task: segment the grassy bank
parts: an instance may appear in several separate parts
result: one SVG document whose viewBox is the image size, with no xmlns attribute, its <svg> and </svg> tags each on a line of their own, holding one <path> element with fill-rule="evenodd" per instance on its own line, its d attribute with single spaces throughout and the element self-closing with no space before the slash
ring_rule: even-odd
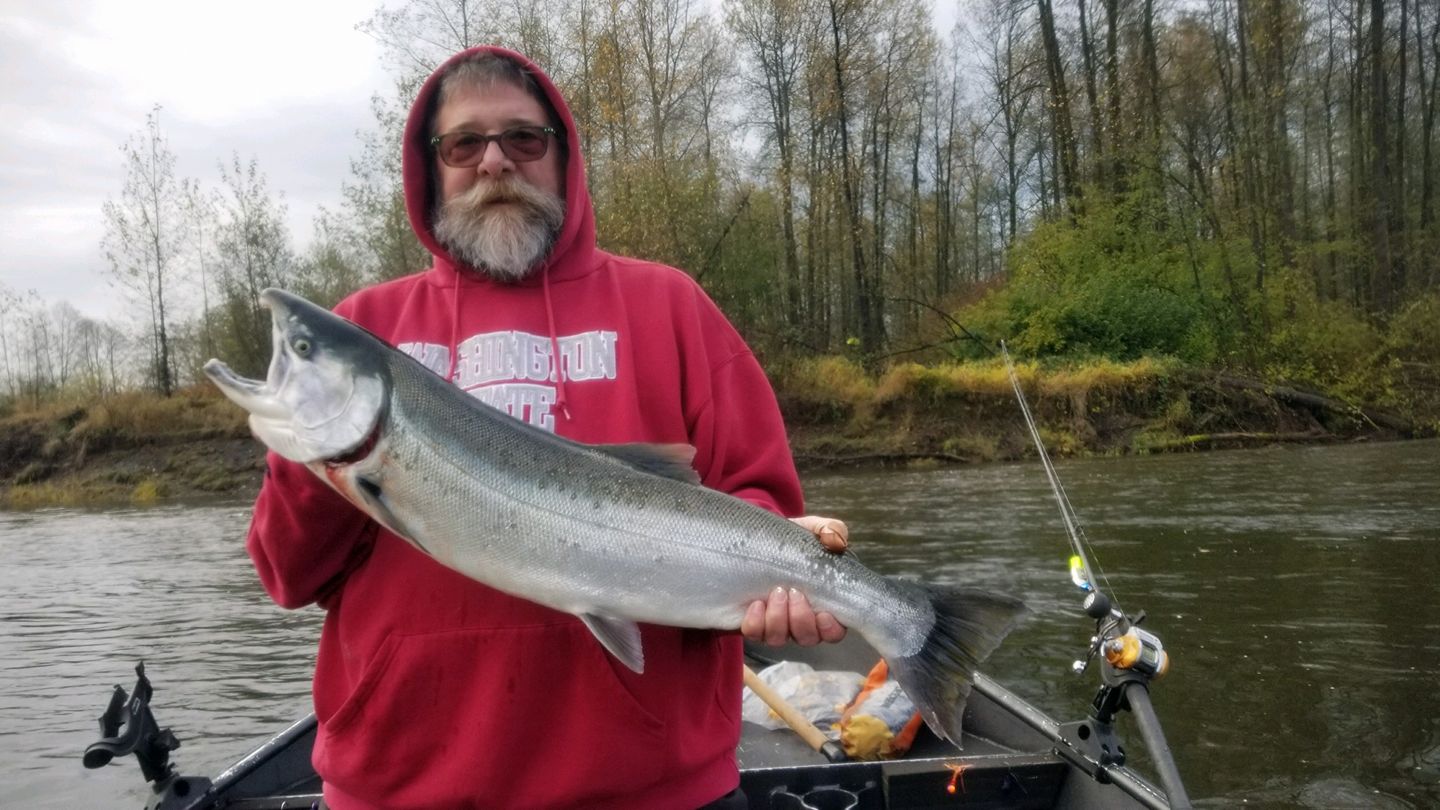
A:
<svg viewBox="0 0 1440 810">
<path fill-rule="evenodd" d="M 27 408 L 13 406 L 0 419 L 0 506 L 17 509 L 56 506 L 140 504 L 255 491 L 264 466 L 258 446 L 249 434 L 243 413 L 207 386 L 186 390 L 170 398 L 132 391 L 93 401 L 64 398 Z"/>
<path fill-rule="evenodd" d="M 243 412 L 206 385 L 166 398 L 131 392 L 95 401 L 61 399 L 35 407 L 0 410 L 0 508 L 141 504 L 220 496 L 252 497 L 263 475 L 263 449 L 249 435 Z M 1053 455 L 1153 453 L 1262 445 L 1277 442 L 1320 442 L 1426 434 L 1403 420 L 1319 394 L 1185 368 L 1174 361 L 1142 359 L 1131 363 L 1097 362 L 1017 366 L 1019 378 L 1048 448 Z M 1025 458 L 1034 452 L 1004 368 L 997 360 L 938 365 L 898 364 L 876 375 L 841 357 L 772 362 L 770 370 L 801 468 L 854 464 L 972 463 Z"/>
<path fill-rule="evenodd" d="M 1252 446 L 1281 442 L 1317 442 L 1369 438 L 1397 438 L 1426 432 L 1404 420 L 1320 394 L 1187 368 L 1175 361 L 1143 358 L 1130 363 L 1099 361 L 1017 365 L 1017 375 L 1051 455 L 1137 454 Z M 963 463 L 1018 459 L 1035 455 L 1004 365 L 994 360 L 927 366 L 902 363 L 876 375 L 843 358 L 831 357 L 791 362 L 774 376 L 799 463 L 806 465 L 934 460 Z"/>
</svg>

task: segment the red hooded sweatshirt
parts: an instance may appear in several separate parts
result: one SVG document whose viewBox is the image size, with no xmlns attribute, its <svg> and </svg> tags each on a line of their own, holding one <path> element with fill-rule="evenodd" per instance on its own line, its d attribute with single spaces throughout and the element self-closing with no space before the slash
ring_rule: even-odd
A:
<svg viewBox="0 0 1440 810">
<path fill-rule="evenodd" d="M 488 588 L 441 566 L 370 520 L 307 470 L 272 454 L 246 542 L 262 583 L 278 604 L 291 608 L 317 602 L 326 609 L 314 681 L 314 703 L 320 726 L 313 759 L 333 808 L 694 808 L 724 795 L 739 784 L 735 752 L 740 727 L 741 639 L 733 634 L 642 625 L 646 671 L 638 676 L 606 652 L 578 619 Z M 515 59 L 535 74 L 565 130 L 567 212 L 562 232 L 542 269 L 521 284 L 494 283 L 453 261 L 432 234 L 433 187 L 427 123 L 439 85 L 434 75 L 423 86 L 408 118 L 402 157 L 406 198 L 411 224 L 434 258 L 430 270 L 359 291 L 335 309 L 413 356 L 482 400 L 564 436 L 587 443 L 688 443 L 703 483 L 783 515 L 800 515 L 803 498 L 772 389 L 741 338 L 691 277 L 671 268 L 598 250 L 577 130 L 567 106 L 547 76 L 521 55 L 495 48 L 477 48 L 450 60 L 487 50 Z"/>
</svg>

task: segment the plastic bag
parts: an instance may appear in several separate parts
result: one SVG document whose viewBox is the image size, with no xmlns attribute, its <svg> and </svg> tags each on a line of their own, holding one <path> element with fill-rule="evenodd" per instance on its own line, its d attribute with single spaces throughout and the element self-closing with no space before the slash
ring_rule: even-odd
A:
<svg viewBox="0 0 1440 810">
<path fill-rule="evenodd" d="M 759 671 L 757 676 L 794 707 L 801 714 L 833 738 L 838 738 L 838 730 L 832 728 L 840 719 L 845 707 L 854 700 L 865 680 L 864 676 L 856 672 L 833 671 L 818 671 L 807 664 L 796 662 L 781 662 Z M 786 728 L 786 724 L 752 691 L 746 687 L 742 699 L 742 719 L 772 729 Z"/>
</svg>

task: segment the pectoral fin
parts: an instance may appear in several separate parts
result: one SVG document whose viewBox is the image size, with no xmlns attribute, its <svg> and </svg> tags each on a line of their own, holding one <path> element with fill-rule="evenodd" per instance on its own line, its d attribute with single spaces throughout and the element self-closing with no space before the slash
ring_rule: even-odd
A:
<svg viewBox="0 0 1440 810">
<path fill-rule="evenodd" d="M 642 640 L 639 626 L 632 621 L 601 616 L 593 614 L 580 614 L 579 617 L 602 645 L 607 650 L 634 672 L 642 674 L 644 667 Z"/>
<path fill-rule="evenodd" d="M 382 488 L 379 483 L 365 476 L 350 474 L 346 468 L 317 464 L 311 466 L 343 496 L 383 526 L 429 556 L 435 556 L 418 542 L 393 512 Z"/>
<path fill-rule="evenodd" d="M 391 508 L 388 499 L 379 484 L 368 478 L 357 475 L 355 488 L 363 503 L 364 510 L 385 527 L 397 535 L 408 540 L 423 552 L 430 553 L 417 543 L 403 522 L 396 517 Z"/>
</svg>

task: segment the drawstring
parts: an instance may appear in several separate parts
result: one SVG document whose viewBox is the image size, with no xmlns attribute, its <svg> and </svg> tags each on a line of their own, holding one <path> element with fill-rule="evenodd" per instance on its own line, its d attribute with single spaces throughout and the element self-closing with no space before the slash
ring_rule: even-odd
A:
<svg viewBox="0 0 1440 810">
<path fill-rule="evenodd" d="M 565 377 L 556 328 L 550 288 L 549 263 L 542 267 L 542 287 L 552 352 L 552 360 L 556 383 L 557 392 L 555 405 L 567 421 L 571 420 L 567 402 Z"/>
<path fill-rule="evenodd" d="M 542 269 L 542 287 L 552 354 L 553 373 L 556 379 L 556 407 L 568 422 L 572 419 L 568 406 L 565 378 L 556 327 L 550 289 L 549 268 L 548 263 Z M 457 274 L 452 296 L 452 313 L 450 343 L 451 347 L 449 365 L 445 379 L 455 384 L 459 384 L 456 374 L 458 366 L 460 321 L 460 289 L 462 280 Z"/>
<path fill-rule="evenodd" d="M 462 280 L 457 269 L 455 277 L 452 298 L 452 313 L 450 343 L 451 348 L 450 352 L 449 367 L 445 379 L 458 386 L 457 371 L 458 366 L 460 319 L 460 288 Z"/>
</svg>

